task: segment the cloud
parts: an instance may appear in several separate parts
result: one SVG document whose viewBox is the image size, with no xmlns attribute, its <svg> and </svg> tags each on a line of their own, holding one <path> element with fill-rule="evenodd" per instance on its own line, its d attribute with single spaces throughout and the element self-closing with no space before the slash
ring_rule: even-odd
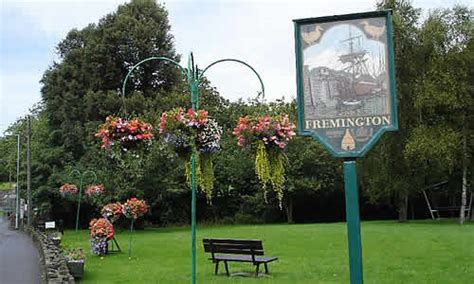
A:
<svg viewBox="0 0 474 284">
<path fill-rule="evenodd" d="M 19 116 L 27 114 L 32 106 L 40 101 L 41 97 L 39 92 L 40 88 L 40 84 L 39 81 L 42 75 L 41 72 L 36 73 L 31 73 L 27 74 L 23 73 L 19 74 L 20 73 L 0 74 L 0 94 L 1 92 L 0 101 L 0 137 L 8 126 L 10 124 L 14 122 Z"/>
<path fill-rule="evenodd" d="M 7 1 L 3 3 L 5 7 L 19 11 L 23 14 L 25 20 L 29 20 L 34 24 L 48 37 L 61 38 L 65 36 L 70 29 L 75 28 L 82 28 L 90 23 L 97 22 L 103 16 L 115 10 L 118 5 L 124 3 L 124 0 L 120 0 L 94 1 L 90 0 L 82 1 L 59 0 L 37 1 Z"/>
<path fill-rule="evenodd" d="M 339 60 L 339 55 L 335 50 L 331 50 L 325 49 L 327 50 L 324 50 L 318 54 L 308 58 L 304 60 L 304 65 L 308 65 L 310 70 L 311 69 L 323 66 L 323 67 L 327 67 L 336 70 L 342 69 L 344 65 Z"/>
</svg>

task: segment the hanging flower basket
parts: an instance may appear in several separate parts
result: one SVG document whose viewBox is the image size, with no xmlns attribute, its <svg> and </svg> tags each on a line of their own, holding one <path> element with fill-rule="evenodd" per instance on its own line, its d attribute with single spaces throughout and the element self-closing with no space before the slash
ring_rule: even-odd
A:
<svg viewBox="0 0 474 284">
<path fill-rule="evenodd" d="M 77 194 L 79 190 L 78 189 L 76 185 L 74 184 L 64 183 L 59 189 L 60 192 L 63 197 L 68 197 Z"/>
<path fill-rule="evenodd" d="M 285 178 L 285 163 L 286 157 L 284 154 L 284 150 L 290 140 L 296 135 L 295 130 L 296 126 L 289 121 L 288 115 L 284 115 L 272 116 L 267 115 L 258 117 L 245 116 L 240 118 L 236 127 L 234 128 L 233 133 L 237 138 L 237 144 L 242 147 L 250 147 L 255 153 L 255 170 L 258 178 L 264 191 L 264 195 L 266 198 L 266 187 L 270 183 L 277 195 L 281 207 Z"/>
<path fill-rule="evenodd" d="M 104 218 L 97 219 L 90 220 L 89 227 L 91 239 L 91 249 L 94 254 L 98 255 L 102 255 L 107 253 L 107 241 L 113 239 L 114 235 L 114 230 L 113 226 L 111 222 Z"/>
<path fill-rule="evenodd" d="M 89 197 L 98 196 L 103 194 L 105 189 L 103 184 L 98 184 L 96 185 L 91 185 L 85 190 L 85 194 Z"/>
<path fill-rule="evenodd" d="M 106 205 L 101 209 L 101 213 L 104 218 L 108 219 L 110 222 L 115 223 L 123 213 L 123 207 L 121 203 L 117 202 L 115 203 L 110 203 Z"/>
<path fill-rule="evenodd" d="M 131 259 L 132 241 L 133 228 L 134 220 L 135 220 L 145 215 L 148 211 L 148 207 L 145 201 L 144 200 L 140 200 L 135 197 L 134 197 L 130 199 L 129 199 L 122 205 L 123 209 L 123 213 L 127 218 L 131 219 L 130 231 L 129 244 L 129 248 L 128 252 L 129 256 L 129 259 Z"/>
<path fill-rule="evenodd" d="M 130 119 L 108 116 L 104 124 L 100 125 L 98 131 L 94 136 L 102 139 L 102 149 L 108 149 L 118 147 L 120 151 L 125 152 L 139 148 L 142 145 L 149 143 L 153 137 L 152 131 L 153 127 L 152 125 L 137 118 Z"/>
<path fill-rule="evenodd" d="M 220 150 L 220 142 L 222 134 L 222 129 L 215 120 L 208 118 L 208 112 L 204 110 L 193 111 L 191 108 L 186 113 L 183 108 L 176 108 L 162 114 L 158 128 L 159 132 L 162 136 L 162 142 L 172 148 L 177 154 L 181 158 L 185 161 L 185 169 L 186 179 L 189 185 L 191 184 L 191 157 L 193 152 L 195 153 L 196 163 L 196 180 L 198 185 L 206 194 L 207 199 L 211 200 L 214 178 L 212 155 Z"/>
<path fill-rule="evenodd" d="M 129 199 L 122 205 L 123 211 L 123 213 L 127 218 L 136 220 L 137 219 L 145 215 L 148 211 L 148 207 L 145 201 L 144 200 L 140 200 L 134 197 L 130 199 Z"/>
<path fill-rule="evenodd" d="M 99 218 L 97 219 L 92 219 L 89 224 L 89 228 L 91 237 L 98 237 L 105 238 L 108 240 L 112 239 L 114 236 L 114 229 L 112 223 L 107 220 L 107 219 L 103 218 Z"/>
</svg>

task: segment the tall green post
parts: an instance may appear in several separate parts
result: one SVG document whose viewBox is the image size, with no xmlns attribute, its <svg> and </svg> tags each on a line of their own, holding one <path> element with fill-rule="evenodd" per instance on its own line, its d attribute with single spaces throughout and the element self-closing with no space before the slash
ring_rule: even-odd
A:
<svg viewBox="0 0 474 284">
<path fill-rule="evenodd" d="M 191 187 L 192 192 L 191 209 L 191 220 L 192 234 L 191 238 L 192 262 L 192 284 L 196 284 L 196 193 L 197 189 L 196 178 L 196 157 L 197 153 L 193 152 L 192 154 L 191 167 L 192 172 Z M 196 75 L 197 73 L 197 68 L 194 67 L 194 61 L 192 52 L 189 57 L 188 64 L 188 77 L 191 95 L 192 110 L 195 111 L 198 109 L 198 95 L 199 97 L 198 88 L 199 80 Z"/>
<path fill-rule="evenodd" d="M 345 191 L 346 213 L 347 229 L 348 241 L 349 257 L 350 273 L 350 278 L 351 284 L 356 284 L 363 283 L 362 252 L 360 228 L 360 220 L 358 190 L 356 160 L 354 159 L 346 159 L 344 162 L 344 173 Z"/>
<path fill-rule="evenodd" d="M 81 202 L 83 187 L 83 179 L 81 176 L 80 181 L 80 183 L 79 188 L 77 209 L 76 213 L 76 217 L 75 232 L 77 233 L 79 225 L 79 219 Z"/>
</svg>

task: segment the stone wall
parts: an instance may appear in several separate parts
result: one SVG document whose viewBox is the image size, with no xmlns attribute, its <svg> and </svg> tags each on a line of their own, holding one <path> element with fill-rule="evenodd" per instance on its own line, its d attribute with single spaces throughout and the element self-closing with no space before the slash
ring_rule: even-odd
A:
<svg viewBox="0 0 474 284">
<path fill-rule="evenodd" d="M 37 230 L 28 228 L 24 230 L 31 236 L 39 251 L 42 259 L 43 269 L 43 273 L 42 278 L 44 283 L 53 284 L 62 283 L 71 284 L 75 283 L 73 276 L 69 272 L 64 256 L 61 252 L 60 248 L 50 239 L 47 238 L 46 234 Z"/>
</svg>

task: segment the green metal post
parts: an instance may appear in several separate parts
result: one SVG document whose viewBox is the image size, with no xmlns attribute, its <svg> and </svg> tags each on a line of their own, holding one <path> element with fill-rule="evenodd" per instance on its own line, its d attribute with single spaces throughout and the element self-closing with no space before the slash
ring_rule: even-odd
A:
<svg viewBox="0 0 474 284">
<path fill-rule="evenodd" d="M 349 255 L 350 275 L 350 280 L 351 284 L 362 284 L 363 282 L 362 255 L 359 208 L 358 189 L 357 177 L 356 160 L 354 159 L 344 160 L 344 175 L 345 189 L 346 211 Z"/>
<path fill-rule="evenodd" d="M 191 160 L 192 179 L 191 184 L 192 193 L 191 208 L 191 215 L 192 238 L 191 242 L 192 258 L 192 284 L 196 284 L 196 193 L 197 189 L 196 178 L 196 156 L 197 154 L 194 149 Z M 197 69 L 194 68 L 194 62 L 192 52 L 189 57 L 188 66 L 188 77 L 190 85 L 192 107 L 193 111 L 197 111 L 198 107 L 198 86 Z"/>
<path fill-rule="evenodd" d="M 78 203 L 76 215 L 76 222 L 75 231 L 77 234 L 78 229 L 79 219 L 80 209 L 82 193 L 83 183 L 83 175 L 81 175 L 80 180 L 79 192 L 78 197 Z"/>
<path fill-rule="evenodd" d="M 131 253 L 132 239 L 133 231 L 134 219 L 132 218 L 131 220 L 130 231 L 128 251 L 129 261 L 131 258 Z"/>
<path fill-rule="evenodd" d="M 195 178 L 196 172 L 196 160 L 195 153 L 193 153 L 192 156 L 192 197 L 191 212 L 192 216 L 191 220 L 192 232 L 192 242 L 191 246 L 192 252 L 192 283 L 195 284 L 196 282 L 196 176 Z"/>
</svg>

